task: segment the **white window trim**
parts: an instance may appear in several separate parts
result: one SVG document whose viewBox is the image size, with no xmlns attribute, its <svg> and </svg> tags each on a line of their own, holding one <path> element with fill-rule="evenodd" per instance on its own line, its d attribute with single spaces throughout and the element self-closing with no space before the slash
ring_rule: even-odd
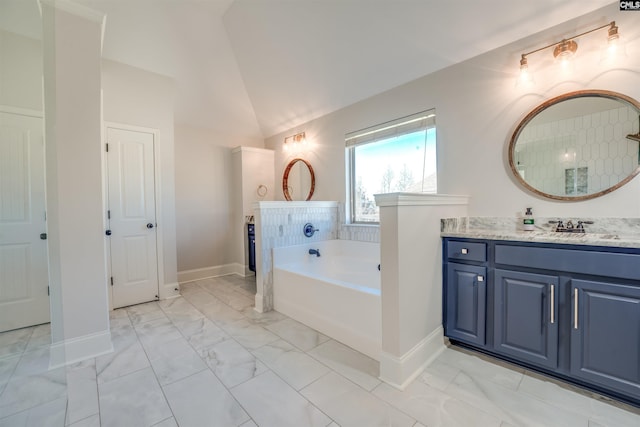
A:
<svg viewBox="0 0 640 427">
<path fill-rule="evenodd" d="M 356 221 L 354 208 L 355 204 L 355 164 L 354 147 L 410 133 L 424 129 L 435 128 L 436 109 L 430 109 L 413 114 L 345 134 L 345 143 L 347 175 L 348 179 L 346 192 L 347 198 L 345 205 L 346 213 L 345 211 L 346 225 L 353 225 L 357 226 L 366 225 L 377 226 L 380 222 L 372 222 Z"/>
</svg>

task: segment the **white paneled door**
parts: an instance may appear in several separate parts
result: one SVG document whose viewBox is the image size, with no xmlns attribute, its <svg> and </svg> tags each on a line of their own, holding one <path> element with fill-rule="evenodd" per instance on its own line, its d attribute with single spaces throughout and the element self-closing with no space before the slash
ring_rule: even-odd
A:
<svg viewBox="0 0 640 427">
<path fill-rule="evenodd" d="M 42 118 L 4 112 L 0 112 L 0 332 L 43 323 L 50 322 L 50 313 L 48 289 L 47 257 L 45 211 L 45 190 L 43 124 Z"/>
<path fill-rule="evenodd" d="M 155 198 L 154 133 L 107 127 L 108 197 L 108 216 L 112 285 L 112 302 L 114 308 L 126 306 L 158 299 L 158 272 Z"/>
</svg>

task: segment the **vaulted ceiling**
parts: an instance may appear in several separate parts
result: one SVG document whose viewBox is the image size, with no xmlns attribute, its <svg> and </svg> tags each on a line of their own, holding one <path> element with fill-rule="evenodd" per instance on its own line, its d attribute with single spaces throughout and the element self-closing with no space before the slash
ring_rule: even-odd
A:
<svg viewBox="0 0 640 427">
<path fill-rule="evenodd" d="M 487 0 L 479 1 L 399 0 L 73 0 L 107 14 L 103 56 L 107 58 L 172 77 L 176 84 L 175 117 L 176 123 L 209 129 L 220 134 L 249 138 L 264 138 L 435 71 L 520 39 L 609 4 L 614 7 L 611 0 Z M 7 21 L 7 13 L 32 0 L 0 0 Z M 20 31 L 28 32 L 26 24 Z"/>
</svg>

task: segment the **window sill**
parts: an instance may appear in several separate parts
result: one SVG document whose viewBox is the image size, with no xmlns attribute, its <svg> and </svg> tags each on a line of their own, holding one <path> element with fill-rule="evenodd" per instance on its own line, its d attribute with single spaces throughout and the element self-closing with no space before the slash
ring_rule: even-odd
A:
<svg viewBox="0 0 640 427">
<path fill-rule="evenodd" d="M 372 228 L 379 228 L 379 223 L 343 223 L 342 226 L 345 227 L 353 227 Z"/>
</svg>

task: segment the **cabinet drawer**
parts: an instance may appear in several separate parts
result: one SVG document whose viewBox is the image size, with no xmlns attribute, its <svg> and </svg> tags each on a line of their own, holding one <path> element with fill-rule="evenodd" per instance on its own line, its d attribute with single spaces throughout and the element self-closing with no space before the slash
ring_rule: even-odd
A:
<svg viewBox="0 0 640 427">
<path fill-rule="evenodd" d="M 572 273 L 579 273 L 628 279 L 640 280 L 640 254 L 635 254 L 567 249 L 505 245 L 497 244 L 495 248 L 495 263 L 499 264 L 534 268 Z"/>
<path fill-rule="evenodd" d="M 477 242 L 448 241 L 447 246 L 447 257 L 450 259 L 486 262 L 486 244 Z"/>
</svg>

